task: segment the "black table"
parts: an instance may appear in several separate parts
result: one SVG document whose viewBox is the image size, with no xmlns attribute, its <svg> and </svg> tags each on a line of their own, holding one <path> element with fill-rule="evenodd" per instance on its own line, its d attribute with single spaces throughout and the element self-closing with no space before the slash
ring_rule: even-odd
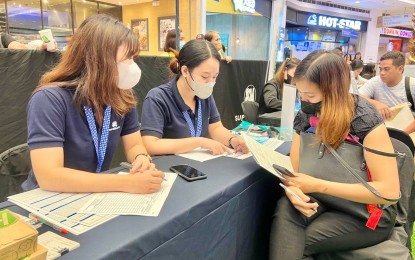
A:
<svg viewBox="0 0 415 260">
<path fill-rule="evenodd" d="M 277 199 L 283 193 L 278 187 L 278 179 L 260 168 L 254 161 L 253 157 L 243 160 L 222 157 L 202 163 L 176 156 L 163 156 L 154 160 L 159 169 L 167 171 L 171 165 L 182 164 L 188 164 L 202 171 L 208 175 L 208 179 L 192 182 L 187 182 L 178 176 L 165 203 L 158 217 L 122 216 L 116 218 L 78 236 L 68 234 L 64 236 L 80 243 L 81 247 L 64 255 L 59 259 L 218 259 L 268 259 L 268 244 L 271 219 Z M 24 210 L 8 202 L 0 203 L 0 208 L 7 208 L 18 213 L 28 214 Z M 283 153 L 287 153 L 289 145 L 283 145 L 278 150 Z M 52 231 L 57 232 L 44 225 L 38 232 Z"/>
</svg>

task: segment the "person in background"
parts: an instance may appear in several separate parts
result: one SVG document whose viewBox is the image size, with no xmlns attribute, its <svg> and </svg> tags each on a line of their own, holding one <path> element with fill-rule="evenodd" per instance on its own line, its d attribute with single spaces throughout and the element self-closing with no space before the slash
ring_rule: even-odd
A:
<svg viewBox="0 0 415 260">
<path fill-rule="evenodd" d="M 214 31 L 208 31 L 205 35 L 204 37 L 205 39 L 213 44 L 220 55 L 221 59 L 225 60 L 228 64 L 229 63 L 232 61 L 232 57 L 230 56 L 226 56 L 222 48 L 222 45 L 220 36 L 218 32 Z"/>
<path fill-rule="evenodd" d="M 360 76 L 360 74 L 363 70 L 364 65 L 362 61 L 360 60 L 356 60 L 356 59 L 350 64 L 353 72 L 353 74 L 356 84 L 358 88 L 362 87 L 368 80 Z"/>
<path fill-rule="evenodd" d="M 169 67 L 173 73 L 177 74 L 176 78 L 167 83 L 150 90 L 144 100 L 141 127 L 144 143 L 150 154 L 156 155 L 185 153 L 200 147 L 210 150 L 213 155 L 231 153 L 229 148 L 233 148 L 238 152 L 248 153 L 248 149 L 242 138 L 234 136 L 223 126 L 212 94 L 215 83 L 219 73 L 220 61 L 220 56 L 214 45 L 207 41 L 190 40 L 171 61 Z"/>
<path fill-rule="evenodd" d="M 141 71 L 133 59 L 139 47 L 136 35 L 120 21 L 104 14 L 90 16 L 79 26 L 60 61 L 52 70 L 44 74 L 29 101 L 27 111 L 28 139 L 32 168 L 27 180 L 21 185 L 25 191 L 39 187 L 46 190 L 61 192 L 104 192 L 119 191 L 131 193 L 151 193 L 158 190 L 163 180 L 164 174 L 156 169 L 142 142 L 140 132 L 135 98 L 132 89 L 140 80 Z M 109 167 L 119 141 L 122 141 L 127 161 L 133 165 L 129 175 L 105 174 Z"/>
<path fill-rule="evenodd" d="M 39 44 L 37 43 L 38 41 L 32 41 L 37 44 L 29 44 L 31 45 L 21 43 L 16 40 L 11 36 L 7 34 L 1 32 L 0 37 L 0 50 L 1 48 L 14 49 L 29 49 L 46 50 L 50 52 L 55 52 L 58 50 L 56 40 L 55 43 L 55 48 L 53 49 L 47 50 L 46 44 L 39 40 Z"/>
<path fill-rule="evenodd" d="M 381 74 L 369 80 L 360 90 L 360 94 L 376 107 L 381 114 L 386 119 L 390 119 L 392 111 L 389 109 L 392 107 L 404 103 L 410 104 L 407 95 L 405 87 L 405 77 L 403 74 L 405 62 L 405 57 L 402 52 L 392 51 L 383 55 L 380 59 L 379 69 Z M 415 78 L 409 77 L 409 90 L 414 101 L 415 99 Z M 415 132 L 415 121 L 403 130 L 409 134 Z"/>
<path fill-rule="evenodd" d="M 364 78 L 368 80 L 376 76 L 376 67 L 374 63 L 369 63 L 365 65 L 364 66 L 363 70 L 360 75 Z"/>
<path fill-rule="evenodd" d="M 302 159 L 300 149 L 302 145 L 299 133 L 307 131 L 311 127 L 312 121 L 317 121 L 315 139 L 314 144 L 326 143 L 336 149 L 341 145 L 349 133 L 357 136 L 364 146 L 377 150 L 390 153 L 394 152 L 392 144 L 382 118 L 373 106 L 358 95 L 349 94 L 350 76 L 348 66 L 343 58 L 331 52 L 323 51 L 315 51 L 310 54 L 298 65 L 294 76 L 294 80 L 302 102 L 301 109 L 295 117 L 294 126 L 295 132 L 291 148 L 290 155 L 295 177 L 283 176 L 287 180 L 282 180 L 299 198 L 288 192 L 278 202 L 273 218 L 270 242 L 270 259 L 311 259 L 318 254 L 327 252 L 352 250 L 372 246 L 388 239 L 395 224 L 396 207 L 389 207 L 383 210 L 383 214 L 387 214 L 391 221 L 377 227 L 373 230 L 365 226 L 367 219 L 362 219 L 352 215 L 347 211 L 340 211 L 320 202 L 310 201 L 309 193 L 318 193 L 364 204 L 388 204 L 395 203 L 377 197 L 359 183 L 344 183 L 329 181 L 317 178 L 298 172 Z M 399 198 L 400 192 L 399 178 L 396 159 L 392 157 L 385 157 L 374 153 L 364 152 L 364 159 L 370 169 L 372 180 L 368 183 L 386 198 Z M 336 169 L 325 169 L 331 174 L 337 174 Z M 361 165 L 352 165 L 351 167 L 359 167 Z M 318 120 L 309 120 L 313 117 Z"/>
<path fill-rule="evenodd" d="M 260 97 L 259 103 L 258 114 L 271 113 L 271 112 L 280 111 L 282 107 L 282 103 L 283 83 L 290 84 L 294 75 L 296 68 L 300 62 L 300 60 L 296 58 L 287 58 L 280 66 L 272 79 L 266 83 Z"/>
<path fill-rule="evenodd" d="M 355 54 L 354 60 L 357 60 L 362 61 L 361 54 L 362 53 L 358 52 Z"/>
<path fill-rule="evenodd" d="M 344 60 L 345 59 L 347 64 L 350 65 L 352 61 L 351 54 L 345 54 L 344 56 Z"/>
<path fill-rule="evenodd" d="M 181 29 L 180 32 L 179 45 L 180 49 L 184 46 L 186 42 L 185 40 L 185 36 L 183 32 L 182 31 Z"/>
<path fill-rule="evenodd" d="M 176 44 L 176 30 L 174 29 L 170 30 L 169 30 L 166 36 L 164 45 L 163 49 L 164 53 L 160 55 L 163 56 L 170 57 L 174 57 L 174 51 L 178 50 L 177 49 Z"/>
</svg>

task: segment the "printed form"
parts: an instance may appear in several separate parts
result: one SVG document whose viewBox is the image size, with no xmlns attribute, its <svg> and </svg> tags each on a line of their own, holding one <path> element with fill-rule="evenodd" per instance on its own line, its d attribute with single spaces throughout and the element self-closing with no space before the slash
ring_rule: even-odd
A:
<svg viewBox="0 0 415 260">
<path fill-rule="evenodd" d="M 225 154 L 217 155 L 212 155 L 210 151 L 206 149 L 201 148 L 197 148 L 189 152 L 181 154 L 178 154 L 178 156 L 197 161 L 202 162 L 217 158 L 223 156 L 242 160 L 250 157 L 253 155 L 250 153 L 245 154 L 241 153 L 235 153 L 233 149 L 231 149 L 232 153 L 230 155 L 226 153 Z M 284 142 L 275 138 L 271 138 L 261 145 L 263 145 L 273 150 L 274 150 L 280 146 Z"/>
<path fill-rule="evenodd" d="M 133 194 L 118 192 L 98 193 L 93 195 L 90 200 L 78 211 L 82 213 L 106 214 L 131 215 L 152 216 L 158 216 L 165 201 L 170 191 L 177 176 L 175 173 L 165 172 L 165 180 L 163 182 L 159 191 L 151 194 Z"/>
</svg>

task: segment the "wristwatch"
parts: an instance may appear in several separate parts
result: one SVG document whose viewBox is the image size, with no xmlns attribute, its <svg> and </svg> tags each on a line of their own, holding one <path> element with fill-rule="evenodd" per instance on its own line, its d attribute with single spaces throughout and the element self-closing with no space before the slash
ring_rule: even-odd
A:
<svg viewBox="0 0 415 260">
<path fill-rule="evenodd" d="M 146 153 L 140 153 L 136 155 L 134 161 L 138 158 L 136 157 L 143 156 L 147 157 L 150 163 L 152 163 L 152 159 L 150 155 Z"/>
</svg>

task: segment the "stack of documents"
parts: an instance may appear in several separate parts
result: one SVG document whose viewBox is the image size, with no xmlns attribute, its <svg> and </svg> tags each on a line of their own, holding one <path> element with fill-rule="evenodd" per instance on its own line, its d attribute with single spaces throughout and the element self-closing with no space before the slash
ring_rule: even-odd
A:
<svg viewBox="0 0 415 260">
<path fill-rule="evenodd" d="M 131 215 L 158 216 L 176 178 L 178 174 L 170 173 L 165 173 L 165 178 L 159 191 L 151 194 L 131 194 L 118 192 L 100 193 L 73 193 L 51 192 L 40 189 L 33 190 L 8 197 L 8 200 L 39 217 L 52 225 L 62 228 L 76 235 L 81 234 L 119 215 Z"/>
</svg>

